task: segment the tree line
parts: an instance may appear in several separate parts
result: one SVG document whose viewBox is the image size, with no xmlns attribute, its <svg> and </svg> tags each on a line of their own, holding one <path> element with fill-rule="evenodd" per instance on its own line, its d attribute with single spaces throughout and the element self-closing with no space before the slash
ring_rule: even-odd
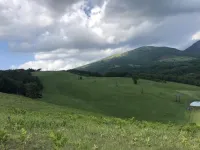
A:
<svg viewBox="0 0 200 150">
<path fill-rule="evenodd" d="M 139 79 L 143 79 L 150 80 L 158 82 L 166 83 L 167 81 L 180 83 L 193 85 L 200 86 L 200 75 L 196 73 L 190 73 L 184 74 L 180 69 L 178 70 L 171 70 L 173 69 L 169 67 L 170 72 L 168 74 L 167 71 L 162 68 L 164 67 L 156 67 L 153 69 L 151 69 L 150 67 L 147 69 L 135 69 L 134 71 L 130 72 L 107 72 L 103 74 L 98 73 L 96 72 L 84 71 L 73 69 L 67 71 L 81 76 L 85 76 L 102 77 L 126 77 L 131 78 L 134 80 L 135 78 Z"/>
<path fill-rule="evenodd" d="M 0 92 L 7 93 L 22 95 L 32 98 L 38 98 L 42 97 L 42 94 L 43 86 L 41 82 L 38 77 L 32 75 L 32 72 L 39 71 L 41 70 L 36 70 L 30 69 L 26 70 L 22 69 L 17 69 L 15 70 L 10 70 L 0 71 Z"/>
<path fill-rule="evenodd" d="M 84 71 L 75 69 L 71 69 L 66 71 L 68 72 L 79 75 L 84 76 L 89 76 L 98 77 L 102 77 L 103 75 L 97 72 Z"/>
</svg>

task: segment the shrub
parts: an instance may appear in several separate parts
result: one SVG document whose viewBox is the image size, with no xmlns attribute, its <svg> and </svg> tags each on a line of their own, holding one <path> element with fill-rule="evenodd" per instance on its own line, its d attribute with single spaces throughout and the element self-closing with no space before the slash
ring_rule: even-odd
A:
<svg viewBox="0 0 200 150">
<path fill-rule="evenodd" d="M 0 130 L 0 145 L 5 145 L 8 140 L 8 136 L 9 137 L 7 132 L 4 130 Z"/>
<path fill-rule="evenodd" d="M 50 132 L 49 136 L 52 141 L 54 145 L 54 149 L 56 150 L 61 148 L 64 147 L 64 146 L 68 139 L 66 137 L 65 138 L 61 132 L 52 132 L 54 131 Z"/>
</svg>

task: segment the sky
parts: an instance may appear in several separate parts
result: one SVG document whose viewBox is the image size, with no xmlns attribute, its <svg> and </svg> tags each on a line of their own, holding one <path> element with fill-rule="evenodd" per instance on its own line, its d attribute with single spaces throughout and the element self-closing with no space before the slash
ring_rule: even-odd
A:
<svg viewBox="0 0 200 150">
<path fill-rule="evenodd" d="M 183 50 L 196 41 L 200 39 L 200 0 L 112 0 L 0 0 L 0 54 L 0 69 L 4 69 L 29 68 L 47 70 L 64 70 L 87 64 L 116 53 L 121 53 L 142 46 L 150 45 L 159 46 L 165 46 L 174 47 Z"/>
</svg>

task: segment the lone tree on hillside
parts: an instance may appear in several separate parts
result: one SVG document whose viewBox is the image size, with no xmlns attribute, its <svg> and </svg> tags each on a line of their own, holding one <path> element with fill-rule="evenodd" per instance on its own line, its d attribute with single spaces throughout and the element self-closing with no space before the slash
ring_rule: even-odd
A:
<svg viewBox="0 0 200 150">
<path fill-rule="evenodd" d="M 116 87 L 118 87 L 118 82 L 116 80 Z"/>
<path fill-rule="evenodd" d="M 180 93 L 177 93 L 176 96 L 176 102 L 180 102 L 179 103 L 181 102 L 181 97 Z"/>
<path fill-rule="evenodd" d="M 141 90 L 141 94 L 144 94 L 144 91 L 142 87 Z"/>
<path fill-rule="evenodd" d="M 84 77 L 80 76 L 79 75 L 78 80 L 82 80 L 83 78 Z"/>
<path fill-rule="evenodd" d="M 137 84 L 138 83 L 138 79 L 139 79 L 137 75 L 132 75 L 132 79 L 134 84 Z"/>
</svg>

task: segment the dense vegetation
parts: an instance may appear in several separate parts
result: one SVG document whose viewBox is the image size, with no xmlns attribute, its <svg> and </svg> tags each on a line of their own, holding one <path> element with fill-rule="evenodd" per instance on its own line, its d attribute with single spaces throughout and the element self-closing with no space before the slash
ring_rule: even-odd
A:
<svg viewBox="0 0 200 150">
<path fill-rule="evenodd" d="M 30 150 L 74 150 L 72 149 L 81 150 L 95 149 L 104 150 L 119 150 L 123 149 L 128 150 L 184 150 L 198 150 L 200 146 L 200 130 L 198 126 L 199 122 L 199 112 L 191 112 L 187 111 L 188 101 L 193 99 L 200 98 L 199 87 L 168 82 L 164 83 L 155 82 L 139 79 L 137 85 L 133 83 L 131 78 L 84 77 L 79 81 L 78 76 L 65 72 L 35 72 L 34 75 L 38 76 L 44 86 L 43 97 L 37 101 L 21 96 L 0 93 L 0 149 Z M 175 96 L 177 92 L 181 93 L 181 103 L 175 102 Z"/>
<path fill-rule="evenodd" d="M 141 77 L 140 78 L 157 81 L 161 80 L 162 81 L 169 81 L 188 84 L 199 86 L 200 86 L 200 61 L 199 59 L 188 62 L 176 63 L 156 63 L 151 65 L 145 66 L 138 68 L 136 68 L 131 72 L 137 74 Z"/>
<path fill-rule="evenodd" d="M 38 77 L 36 76 L 32 76 L 32 74 L 30 74 L 36 70 L 30 69 L 26 70 L 22 69 L 17 69 L 19 70 L 12 70 L 0 71 L 0 92 L 9 93 L 15 94 L 22 95 L 32 98 L 37 98 L 41 97 L 43 86 Z"/>
</svg>

